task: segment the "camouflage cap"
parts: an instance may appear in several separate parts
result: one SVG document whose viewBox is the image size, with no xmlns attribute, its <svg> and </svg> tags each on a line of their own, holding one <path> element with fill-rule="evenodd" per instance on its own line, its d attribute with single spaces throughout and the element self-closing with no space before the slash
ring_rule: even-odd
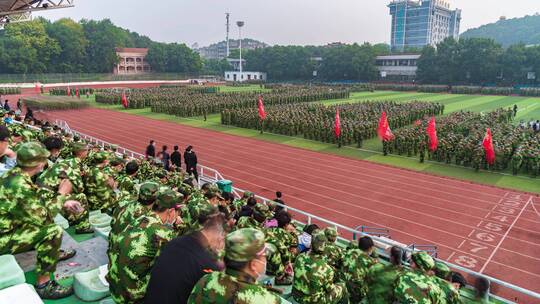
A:
<svg viewBox="0 0 540 304">
<path fill-rule="evenodd" d="M 181 198 L 178 193 L 168 188 L 162 188 L 159 192 L 155 203 L 158 207 L 168 209 L 172 208 L 176 208 L 179 203 L 181 202 Z"/>
<path fill-rule="evenodd" d="M 142 183 L 139 189 L 139 200 L 145 201 L 156 200 L 160 187 L 158 183 L 152 182 L 145 182 L 143 183 Z"/>
<path fill-rule="evenodd" d="M 178 191 L 185 197 L 189 195 L 193 192 L 193 188 L 190 186 L 184 183 L 183 183 L 178 187 Z"/>
<path fill-rule="evenodd" d="M 95 152 L 97 153 L 93 154 L 92 159 L 94 164 L 100 164 L 104 162 L 108 157 L 108 153 L 104 152 Z"/>
<path fill-rule="evenodd" d="M 217 196 L 219 199 L 223 200 L 222 194 L 221 190 L 216 186 L 218 185 L 212 184 L 208 189 L 205 194 L 206 197 L 213 197 Z"/>
<path fill-rule="evenodd" d="M 326 228 L 325 228 L 324 232 L 328 240 L 334 240 L 336 239 L 338 235 L 337 230 L 335 227 L 328 227 Z"/>
<path fill-rule="evenodd" d="M 39 142 L 28 142 L 22 144 L 17 151 L 17 162 L 18 166 L 23 167 L 35 167 L 41 163 L 46 162 L 48 157 L 50 156 L 50 152 Z"/>
<path fill-rule="evenodd" d="M 155 176 L 160 179 L 162 178 L 166 178 L 167 176 L 167 172 L 163 170 L 158 170 L 155 172 Z"/>
<path fill-rule="evenodd" d="M 246 198 L 250 197 L 254 194 L 252 192 L 246 191 L 243 193 L 243 197 Z"/>
<path fill-rule="evenodd" d="M 312 235 L 311 246 L 312 250 L 316 252 L 324 252 L 328 240 L 323 230 L 315 230 Z"/>
<path fill-rule="evenodd" d="M 424 271 L 428 271 L 434 268 L 435 264 L 435 262 L 431 256 L 426 252 L 424 251 L 419 251 L 421 252 L 414 253 L 411 258 L 418 267 Z"/>
<path fill-rule="evenodd" d="M 267 205 L 263 203 L 258 203 L 254 206 L 253 211 L 254 213 L 258 213 L 257 214 L 266 218 L 270 218 L 272 215 L 272 213 Z"/>
<path fill-rule="evenodd" d="M 218 207 L 211 204 L 207 202 L 206 202 L 199 204 L 198 213 L 199 214 L 195 214 L 200 218 L 208 218 L 219 214 L 219 211 Z"/>
<path fill-rule="evenodd" d="M 244 229 L 239 229 L 227 235 L 225 241 L 225 258 L 232 261 L 239 262 L 247 262 L 264 255 L 268 256 L 277 250 L 273 245 L 265 243 L 265 235 L 261 230 L 250 228 L 242 228 Z"/>
<path fill-rule="evenodd" d="M 436 276 L 442 279 L 448 279 L 451 274 L 451 270 L 450 269 L 445 263 L 440 262 L 436 262 L 435 265 L 435 272 Z"/>
<path fill-rule="evenodd" d="M 118 157 L 114 157 L 110 162 L 111 167 L 112 166 L 116 166 L 125 164 L 125 163 L 124 159 Z"/>
<path fill-rule="evenodd" d="M 82 151 L 89 150 L 89 148 L 87 144 L 83 142 L 76 141 L 71 144 L 71 150 L 74 152 L 78 152 Z"/>
</svg>

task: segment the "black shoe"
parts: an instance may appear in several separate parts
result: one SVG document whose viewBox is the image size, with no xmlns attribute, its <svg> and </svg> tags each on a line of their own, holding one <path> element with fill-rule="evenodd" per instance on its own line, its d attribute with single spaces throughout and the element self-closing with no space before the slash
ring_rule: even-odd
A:
<svg viewBox="0 0 540 304">
<path fill-rule="evenodd" d="M 59 257 L 59 261 L 64 261 L 69 259 L 75 256 L 76 254 L 76 250 L 68 249 L 65 250 L 61 249 L 60 252 Z"/>
<path fill-rule="evenodd" d="M 85 228 L 77 228 L 75 231 L 76 234 L 87 234 L 94 233 L 94 229 L 92 227 L 89 227 Z"/>
<path fill-rule="evenodd" d="M 71 296 L 74 292 L 72 286 L 68 287 L 63 286 L 59 284 L 54 280 L 51 280 L 41 286 L 39 285 L 36 286 L 36 291 L 41 299 L 59 299 Z"/>
</svg>

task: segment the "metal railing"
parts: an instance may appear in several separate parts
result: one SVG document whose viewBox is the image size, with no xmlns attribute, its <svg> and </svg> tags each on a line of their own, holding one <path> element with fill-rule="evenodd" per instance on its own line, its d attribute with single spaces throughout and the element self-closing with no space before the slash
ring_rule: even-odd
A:
<svg viewBox="0 0 540 304">
<path fill-rule="evenodd" d="M 343 235 L 350 235 L 351 238 L 339 238 L 343 241 L 348 241 L 354 236 L 370 236 L 379 250 L 382 256 L 388 257 L 386 250 L 391 247 L 398 245 L 409 255 L 416 251 L 436 250 L 436 246 L 430 245 L 418 245 L 414 244 L 409 246 L 402 244 L 388 238 L 381 234 L 381 236 L 370 234 L 368 230 L 364 231 L 363 226 L 359 226 L 354 229 L 312 214 L 299 209 L 278 203 L 274 202 L 273 203 L 296 215 L 295 220 L 303 224 L 310 224 L 317 222 L 325 226 L 334 228 Z M 439 261 L 448 265 L 451 269 L 460 271 L 474 277 L 482 277 L 489 280 L 493 284 L 495 284 L 533 298 L 540 300 L 540 294 L 536 292 L 529 290 L 471 270 L 467 268 L 441 260 L 435 257 L 435 260 Z M 199 183 L 202 179 L 206 182 L 216 182 L 224 179 L 220 172 L 212 168 L 199 165 Z M 57 125 L 66 131 L 99 145 L 103 147 L 112 143 L 107 142 L 71 129 L 67 123 L 62 121 L 56 120 Z M 144 155 L 125 148 L 119 148 L 117 153 L 122 154 L 121 150 L 131 158 L 143 158 Z M 232 191 L 236 198 L 241 198 L 241 194 L 247 191 L 233 186 Z M 515 303 L 508 300 L 492 294 L 491 297 L 505 303 Z M 255 198 L 265 203 L 273 201 L 255 194 Z M 384 228 L 376 228 L 372 227 L 375 231 L 384 232 Z M 305 221 L 297 220 L 302 217 Z"/>
</svg>

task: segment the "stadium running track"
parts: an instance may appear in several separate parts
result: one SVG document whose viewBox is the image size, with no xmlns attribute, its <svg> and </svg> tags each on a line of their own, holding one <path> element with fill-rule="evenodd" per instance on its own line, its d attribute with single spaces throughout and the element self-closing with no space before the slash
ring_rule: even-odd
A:
<svg viewBox="0 0 540 304">
<path fill-rule="evenodd" d="M 540 199 L 537 195 L 488 186 L 327 154 L 282 145 L 118 112 L 98 109 L 85 109 L 73 111 L 49 112 L 47 118 L 65 120 L 72 129 L 142 153 L 151 138 L 156 141 L 158 151 L 165 143 L 168 147 L 193 145 L 200 163 L 219 171 L 237 187 L 251 191 L 268 198 L 273 198 L 275 191 L 282 191 L 288 205 L 352 228 L 360 225 L 389 228 L 392 239 L 405 244 L 431 244 L 437 246 L 439 258 L 540 293 L 540 213 Z M 521 303 L 538 303 L 537 301 L 502 288 L 494 286 L 492 292 Z"/>
</svg>

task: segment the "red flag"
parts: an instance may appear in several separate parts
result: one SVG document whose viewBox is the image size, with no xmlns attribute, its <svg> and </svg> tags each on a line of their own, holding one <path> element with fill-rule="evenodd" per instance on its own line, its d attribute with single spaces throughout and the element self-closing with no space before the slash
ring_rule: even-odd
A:
<svg viewBox="0 0 540 304">
<path fill-rule="evenodd" d="M 68 84 L 67 91 L 67 96 L 71 96 L 70 87 Z"/>
<path fill-rule="evenodd" d="M 336 138 L 339 138 L 341 134 L 341 124 L 340 119 L 339 108 L 336 108 L 335 122 L 334 127 L 334 131 Z"/>
<path fill-rule="evenodd" d="M 259 117 L 262 121 L 263 120 L 266 118 L 265 108 L 264 107 L 263 98 L 261 94 L 258 99 L 258 109 Z"/>
<path fill-rule="evenodd" d="M 437 150 L 438 144 L 438 140 L 436 126 L 435 117 L 432 117 L 429 122 L 428 124 L 427 131 L 426 129 L 429 139 L 429 150 L 433 152 Z"/>
<path fill-rule="evenodd" d="M 125 92 L 122 93 L 121 102 L 125 109 L 126 108 L 127 110 L 128 106 L 128 100 L 126 95 Z"/>
<path fill-rule="evenodd" d="M 378 130 L 377 130 L 379 138 L 384 141 L 388 141 L 393 140 L 394 136 L 389 126 L 389 125 L 385 111 L 383 111 L 380 118 L 378 126 Z"/>
<path fill-rule="evenodd" d="M 490 128 L 487 128 L 485 138 L 484 136 L 483 143 L 483 148 L 484 146 L 486 160 L 489 165 L 493 165 L 495 161 L 495 153 L 493 143 L 492 136 Z"/>
<path fill-rule="evenodd" d="M 80 98 L 79 92 L 79 88 L 77 86 L 76 91 L 76 97 L 79 98 Z"/>
</svg>

